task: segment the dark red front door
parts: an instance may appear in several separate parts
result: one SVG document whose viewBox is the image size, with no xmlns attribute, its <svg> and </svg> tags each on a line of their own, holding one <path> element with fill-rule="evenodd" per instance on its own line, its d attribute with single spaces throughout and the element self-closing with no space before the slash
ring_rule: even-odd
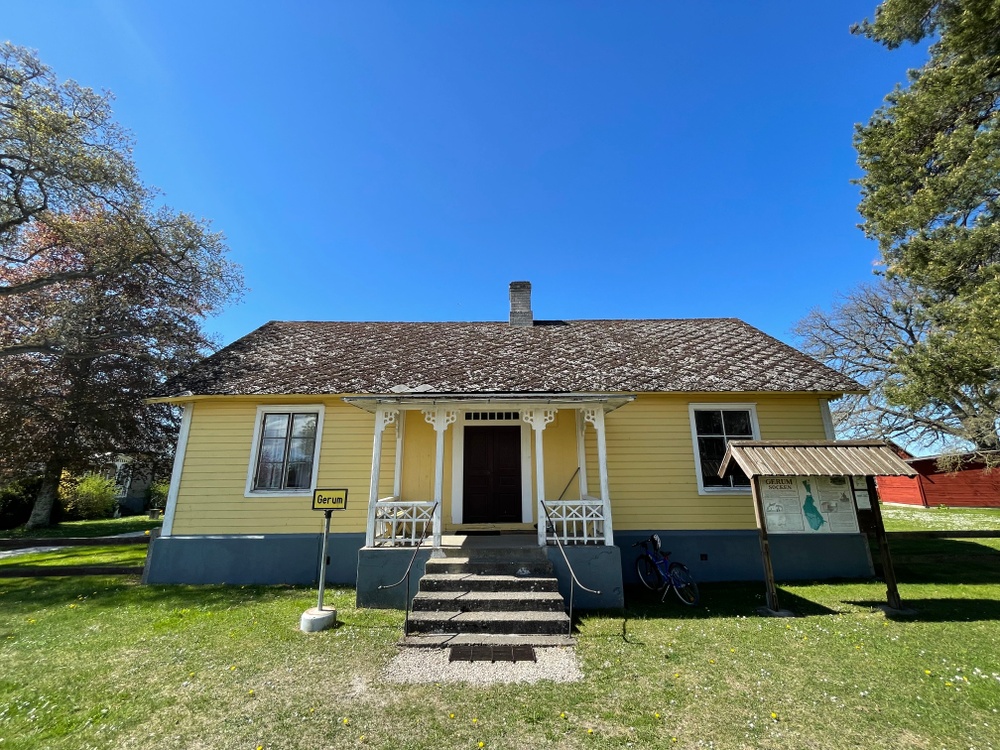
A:
<svg viewBox="0 0 1000 750">
<path fill-rule="evenodd" d="M 464 432 L 463 523 L 515 523 L 521 521 L 521 475 L 520 438 L 521 430 L 520 426 L 466 426 Z"/>
</svg>

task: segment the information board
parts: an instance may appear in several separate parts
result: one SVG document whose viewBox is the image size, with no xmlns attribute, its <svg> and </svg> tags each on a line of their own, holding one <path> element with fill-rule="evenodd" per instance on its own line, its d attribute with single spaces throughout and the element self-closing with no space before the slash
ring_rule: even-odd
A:
<svg viewBox="0 0 1000 750">
<path fill-rule="evenodd" d="M 761 498 L 767 532 L 772 533 L 859 533 L 853 490 L 848 477 L 809 477 L 761 476 L 760 480 Z"/>
</svg>

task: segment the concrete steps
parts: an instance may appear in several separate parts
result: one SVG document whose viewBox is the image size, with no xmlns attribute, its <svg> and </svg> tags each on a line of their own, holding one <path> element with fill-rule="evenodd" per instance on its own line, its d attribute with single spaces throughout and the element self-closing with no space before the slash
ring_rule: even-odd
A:
<svg viewBox="0 0 1000 750">
<path fill-rule="evenodd" d="M 464 634 L 412 634 L 406 637 L 401 641 L 401 645 L 422 648 L 441 648 L 459 645 L 482 645 L 509 646 L 528 645 L 538 647 L 562 647 L 575 645 L 575 639 L 567 635 L 514 635 L 479 633 L 468 633 Z"/>
<path fill-rule="evenodd" d="M 421 591 L 429 592 L 440 591 L 449 591 L 513 592 L 517 591 L 558 592 L 558 582 L 555 577 L 532 576 L 528 577 L 508 575 L 479 575 L 471 573 L 427 573 L 421 580 Z"/>
<path fill-rule="evenodd" d="M 423 592 L 413 600 L 413 611 L 445 611 L 478 612 L 503 611 L 562 612 L 566 606 L 559 592 L 543 591 L 474 591 L 458 590 L 446 591 L 438 590 Z"/>
<path fill-rule="evenodd" d="M 420 611 L 411 613 L 410 622 L 410 632 L 447 633 L 479 633 L 521 635 L 554 635 L 568 630 L 568 616 L 562 612 L 537 612 L 520 610 L 522 611 L 482 611 L 472 612 L 450 611 Z"/>
<path fill-rule="evenodd" d="M 505 548 L 493 547 L 443 551 L 443 556 L 429 559 L 412 605 L 408 637 L 403 640 L 404 645 L 442 646 L 461 645 L 572 645 L 573 639 L 568 635 L 570 624 L 551 564 L 542 548 L 534 546 Z"/>
<path fill-rule="evenodd" d="M 547 573 L 551 574 L 552 568 L 551 563 L 546 559 L 542 561 L 535 559 L 510 560 L 482 558 L 477 556 L 471 557 L 455 557 L 447 556 L 440 558 L 432 558 L 427 561 L 426 572 L 433 574 L 472 574 L 516 576 L 520 577 L 543 576 Z"/>
</svg>

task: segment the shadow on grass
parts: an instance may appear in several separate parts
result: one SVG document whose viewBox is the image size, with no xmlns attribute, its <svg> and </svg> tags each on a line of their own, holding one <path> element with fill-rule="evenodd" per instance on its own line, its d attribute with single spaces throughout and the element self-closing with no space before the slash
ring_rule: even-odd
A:
<svg viewBox="0 0 1000 750">
<path fill-rule="evenodd" d="M 113 612 L 124 607 L 157 609 L 156 620 L 150 628 L 171 621 L 183 610 L 214 612 L 248 606 L 263 606 L 277 601 L 300 597 L 304 598 L 303 609 L 316 605 L 314 588 L 306 586 L 276 585 L 258 586 L 224 585 L 141 585 L 137 577 L 109 576 L 94 576 L 86 578 L 43 577 L 35 578 L 13 578 L 0 581 L 0 612 L 13 618 L 34 616 L 41 611 L 62 607 L 86 599 L 86 611 L 99 616 L 104 612 Z M 340 594 L 345 593 L 351 598 L 351 603 L 341 603 L 337 608 L 350 619 L 338 619 L 338 629 L 370 631 L 393 631 L 402 634 L 402 610 L 353 609 L 354 588 L 337 586 L 327 589 L 326 605 L 333 605 Z"/>
<path fill-rule="evenodd" d="M 897 579 L 900 583 L 942 583 L 991 584 L 1000 583 L 1000 550 L 987 544 L 972 541 L 948 539 L 904 539 L 890 541 L 890 548 Z M 878 573 L 881 577 L 881 563 L 877 553 L 874 549 L 872 556 Z"/>
<path fill-rule="evenodd" d="M 757 615 L 757 609 L 765 605 L 765 588 L 763 582 L 708 583 L 700 585 L 701 600 L 699 606 L 691 607 L 681 604 L 673 592 L 668 592 L 666 599 L 661 603 L 660 595 L 641 588 L 626 589 L 626 606 L 630 616 L 639 617 L 675 619 L 700 619 Z M 837 614 L 835 610 L 785 590 L 779 584 L 778 595 L 780 606 L 793 612 L 798 616 L 815 616 Z"/>
<path fill-rule="evenodd" d="M 764 582 L 707 583 L 699 585 L 701 600 L 697 607 L 683 605 L 672 591 L 661 602 L 661 595 L 638 586 L 625 586 L 625 610 L 587 611 L 576 615 L 574 635 L 582 635 L 581 630 L 589 619 L 620 619 L 622 627 L 612 630 L 604 627 L 604 632 L 587 632 L 587 639 L 619 639 L 632 645 L 644 645 L 631 632 L 630 623 L 639 620 L 699 620 L 758 616 L 758 609 L 765 605 Z M 779 606 L 793 612 L 796 617 L 835 615 L 840 613 L 821 604 L 778 587 Z"/>
<path fill-rule="evenodd" d="M 949 622 L 994 621 L 1000 620 L 1000 600 L 988 599 L 961 599 L 957 598 L 911 599 L 904 597 L 902 601 L 903 606 L 909 610 L 914 610 L 911 614 L 886 611 L 886 616 L 889 620 L 912 622 Z M 885 601 L 845 601 L 844 603 L 864 608 L 876 608 L 884 605 Z"/>
<path fill-rule="evenodd" d="M 671 591 L 662 602 L 661 595 L 638 586 L 625 588 L 625 611 L 579 612 L 575 619 L 578 628 L 591 618 L 622 618 L 622 628 L 595 637 L 620 639 L 630 643 L 634 643 L 629 631 L 629 621 L 644 619 L 673 620 L 697 620 L 757 616 L 759 608 L 765 605 L 764 586 L 763 582 L 734 582 L 730 583 L 709 583 L 700 585 L 701 601 L 697 607 L 684 606 Z M 838 612 L 814 601 L 802 597 L 779 587 L 778 594 L 781 607 L 790 610 L 798 617 L 832 615 Z"/>
<path fill-rule="evenodd" d="M 89 608 L 101 608 L 114 609 L 122 606 L 165 605 L 181 608 L 193 606 L 207 608 L 227 607 L 249 598 L 262 603 L 287 595 L 289 591 L 310 592 L 308 588 L 285 586 L 168 586 L 140 585 L 138 577 L 107 576 L 94 576 L 85 578 L 63 577 L 11 578 L 1 582 L 0 605 L 5 614 L 30 613 L 49 607 L 72 603 L 82 597 L 87 599 Z"/>
<path fill-rule="evenodd" d="M 57 539 L 63 537 L 81 537 L 108 536 L 157 528 L 162 525 L 162 520 L 153 520 L 143 516 L 134 516 L 129 518 L 76 522 L 66 522 L 50 527 L 31 530 L 27 530 L 23 526 L 14 529 L 0 530 L 0 539 L 38 538 L 43 539 Z"/>
</svg>

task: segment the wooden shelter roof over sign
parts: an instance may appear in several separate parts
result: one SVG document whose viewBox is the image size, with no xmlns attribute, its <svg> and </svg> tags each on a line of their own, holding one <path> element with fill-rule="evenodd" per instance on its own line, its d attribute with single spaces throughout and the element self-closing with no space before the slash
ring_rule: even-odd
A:
<svg viewBox="0 0 1000 750">
<path fill-rule="evenodd" d="M 719 471 L 719 477 L 726 476 L 737 464 L 748 477 L 761 476 L 915 476 L 916 472 L 887 445 L 880 441 L 851 440 L 843 441 L 819 441 L 743 440 L 729 443 Z"/>
</svg>

